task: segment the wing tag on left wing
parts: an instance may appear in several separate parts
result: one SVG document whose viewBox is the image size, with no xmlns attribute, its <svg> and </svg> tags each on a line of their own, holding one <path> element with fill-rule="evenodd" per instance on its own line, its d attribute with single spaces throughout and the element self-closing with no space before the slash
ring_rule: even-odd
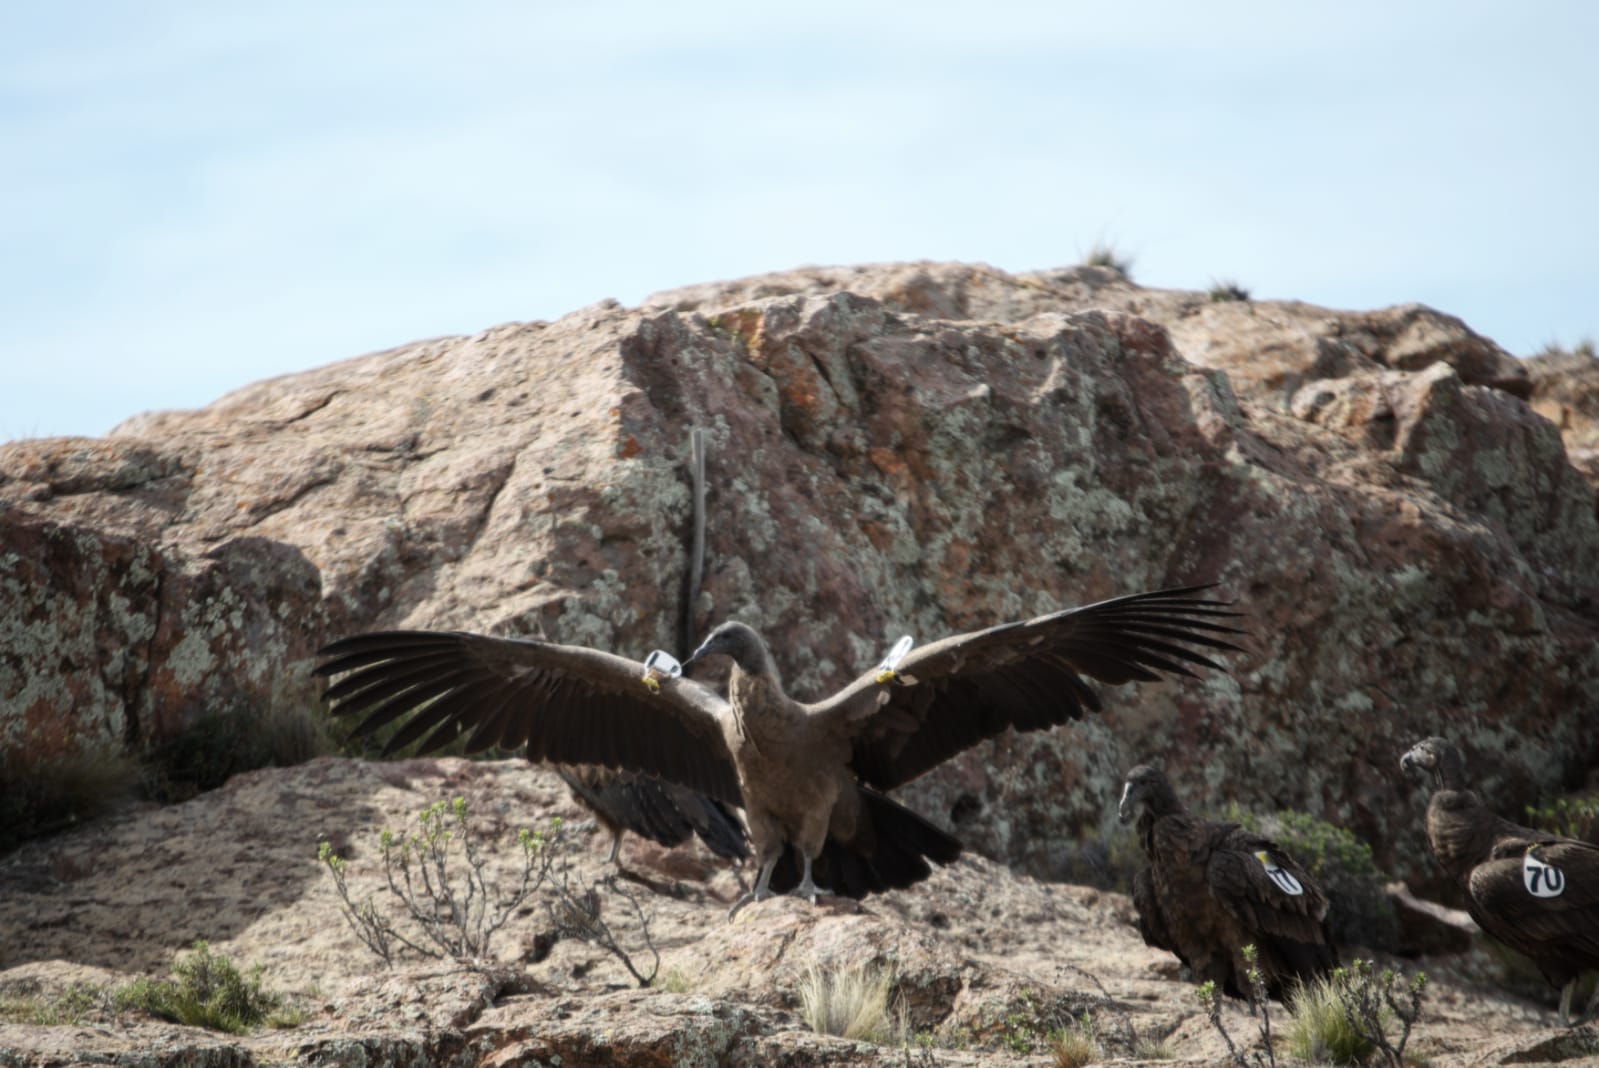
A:
<svg viewBox="0 0 1599 1068">
<path fill-rule="evenodd" d="M 641 680 L 652 693 L 659 693 L 661 681 L 679 678 L 682 674 L 682 666 L 672 655 L 658 649 L 651 652 L 644 662 L 645 671 Z"/>
<path fill-rule="evenodd" d="M 904 635 L 894 644 L 889 653 L 878 666 L 874 681 L 880 684 L 887 684 L 901 678 L 895 669 L 914 645 L 914 638 L 909 635 Z M 915 682 L 907 676 L 903 678 L 909 682 Z"/>
<path fill-rule="evenodd" d="M 1566 881 L 1564 871 L 1542 860 L 1537 854 L 1537 847 L 1533 846 L 1524 854 L 1523 873 L 1524 884 L 1529 893 L 1540 898 L 1551 898 L 1560 896 L 1565 889 Z"/>
<path fill-rule="evenodd" d="M 1299 896 L 1303 894 L 1303 887 L 1295 877 L 1279 865 L 1273 863 L 1268 852 L 1263 850 L 1255 853 L 1256 858 L 1260 861 L 1267 875 L 1278 888 L 1290 896 Z"/>
</svg>

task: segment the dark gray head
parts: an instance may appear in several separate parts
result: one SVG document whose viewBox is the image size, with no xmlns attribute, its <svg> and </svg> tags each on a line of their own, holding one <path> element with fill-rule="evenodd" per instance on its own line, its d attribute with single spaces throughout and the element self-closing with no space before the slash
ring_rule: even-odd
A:
<svg viewBox="0 0 1599 1068">
<path fill-rule="evenodd" d="M 1400 763 L 1401 770 L 1408 774 L 1430 777 L 1435 786 L 1442 789 L 1458 790 L 1467 788 L 1464 761 L 1458 749 L 1444 738 L 1434 736 L 1417 743 L 1402 756 Z"/>
<path fill-rule="evenodd" d="M 1119 807 L 1119 817 L 1122 823 L 1130 822 L 1146 810 L 1156 816 L 1164 815 L 1180 811 L 1182 807 L 1164 773 L 1152 765 L 1137 765 L 1127 774 Z"/>
<path fill-rule="evenodd" d="M 683 664 L 685 670 L 710 655 L 717 654 L 729 656 L 743 672 L 753 674 L 770 673 L 770 657 L 765 643 L 754 629 L 742 623 L 729 621 L 717 626 Z"/>
</svg>

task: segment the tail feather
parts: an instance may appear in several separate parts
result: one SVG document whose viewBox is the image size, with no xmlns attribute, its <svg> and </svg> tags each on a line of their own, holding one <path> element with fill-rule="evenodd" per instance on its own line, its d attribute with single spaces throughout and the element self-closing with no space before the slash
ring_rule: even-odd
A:
<svg viewBox="0 0 1599 1068">
<path fill-rule="evenodd" d="M 859 788 L 866 818 L 872 822 L 876 849 L 865 855 L 839 839 L 830 836 L 813 864 L 813 881 L 834 895 L 856 899 L 893 889 L 909 887 L 927 878 L 933 872 L 929 860 L 942 865 L 954 862 L 962 852 L 961 842 L 919 815 L 882 794 L 863 786 Z M 785 850 L 771 876 L 770 887 L 781 894 L 799 885 L 803 866 L 796 849 Z"/>
</svg>

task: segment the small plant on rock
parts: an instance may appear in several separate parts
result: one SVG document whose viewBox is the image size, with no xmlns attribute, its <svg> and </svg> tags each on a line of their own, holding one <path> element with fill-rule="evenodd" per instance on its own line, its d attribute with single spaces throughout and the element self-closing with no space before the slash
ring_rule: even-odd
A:
<svg viewBox="0 0 1599 1068">
<path fill-rule="evenodd" d="M 1102 241 L 1095 244 L 1084 257 L 1083 264 L 1089 266 L 1107 268 L 1129 280 L 1134 258 L 1121 253 L 1110 243 Z"/>
<path fill-rule="evenodd" d="M 1079 1068 L 1101 1058 L 1102 1054 L 1095 1024 L 1090 1014 L 1085 1011 L 1067 1027 L 1054 1032 L 1050 1037 L 1049 1047 L 1054 1068 Z"/>
<path fill-rule="evenodd" d="M 197 941 L 190 955 L 174 963 L 172 980 L 137 979 L 115 990 L 111 996 L 117 1011 L 140 1011 L 179 1023 L 238 1034 L 260 1024 L 283 1027 L 299 1025 L 303 1014 L 287 1005 L 282 995 L 263 989 L 260 965 L 246 978 L 228 958 L 212 952 L 205 941 Z"/>
<path fill-rule="evenodd" d="M 909 1029 L 902 1002 L 896 1002 L 893 996 L 896 979 L 892 972 L 884 968 L 839 966 L 831 968 L 810 967 L 799 981 L 796 992 L 800 1001 L 801 1015 L 814 1032 L 883 1044 L 902 1044 Z"/>
<path fill-rule="evenodd" d="M 1218 303 L 1235 302 L 1248 302 L 1251 298 L 1250 292 L 1235 281 L 1229 279 L 1214 281 L 1208 292 L 1209 301 Z"/>
</svg>

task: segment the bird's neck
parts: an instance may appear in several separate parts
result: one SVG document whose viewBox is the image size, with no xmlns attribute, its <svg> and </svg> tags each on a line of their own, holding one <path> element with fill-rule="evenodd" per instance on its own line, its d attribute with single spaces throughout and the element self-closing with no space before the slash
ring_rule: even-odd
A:
<svg viewBox="0 0 1599 1068">
<path fill-rule="evenodd" d="M 1426 824 L 1429 841 L 1436 858 L 1451 877 L 1461 878 L 1491 853 L 1496 839 L 1506 830 L 1515 830 L 1514 826 L 1488 812 L 1476 794 L 1468 790 L 1445 789 L 1435 792 L 1429 804 Z"/>
</svg>

